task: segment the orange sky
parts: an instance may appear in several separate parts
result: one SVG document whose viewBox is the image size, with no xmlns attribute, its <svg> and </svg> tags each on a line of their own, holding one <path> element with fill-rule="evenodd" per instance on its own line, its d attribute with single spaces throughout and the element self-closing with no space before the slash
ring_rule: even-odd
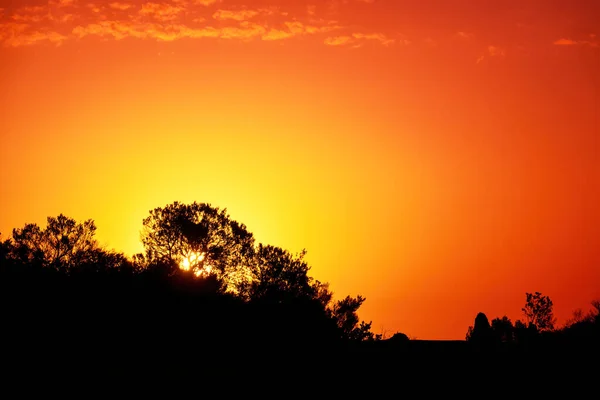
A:
<svg viewBox="0 0 600 400">
<path fill-rule="evenodd" d="M 16 227 L 62 213 L 79 220 L 94 218 L 101 243 L 130 255 L 142 251 L 138 233 L 149 210 L 175 201 L 204 202 L 227 208 L 232 218 L 244 223 L 259 241 L 297 252 L 306 247 L 313 277 L 329 282 L 337 296 L 363 294 L 367 299 L 359 316 L 372 322 L 375 333 L 400 331 L 421 339 L 463 339 L 477 312 L 518 319 L 527 292 L 540 291 L 552 298 L 560 325 L 577 308 L 587 308 L 591 300 L 600 298 L 600 64 L 600 3 L 591 1 L 505 1 L 357 0 L 305 1 L 204 0 L 138 1 L 0 1 L 0 230 L 5 238 Z"/>
</svg>

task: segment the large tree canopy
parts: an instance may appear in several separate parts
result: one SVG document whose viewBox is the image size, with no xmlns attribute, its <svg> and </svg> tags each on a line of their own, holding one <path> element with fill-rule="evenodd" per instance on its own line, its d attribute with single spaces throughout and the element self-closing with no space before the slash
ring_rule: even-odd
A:
<svg viewBox="0 0 600 400">
<path fill-rule="evenodd" d="M 226 289 L 247 300 L 273 304 L 288 304 L 305 302 L 318 305 L 321 312 L 337 324 L 342 338 L 357 340 L 374 339 L 370 323 L 360 322 L 357 311 L 365 300 L 361 295 L 355 298 L 349 296 L 334 303 L 328 285 L 315 280 L 308 275 L 310 268 L 304 259 L 305 250 L 296 256 L 279 247 L 261 244 L 255 245 L 253 236 L 244 225 L 231 219 L 226 210 L 203 203 L 186 204 L 175 202 L 164 207 L 155 208 L 143 222 L 142 242 L 145 248 L 147 262 L 152 263 L 166 261 L 192 272 L 199 277 L 215 276 L 226 285 Z"/>
<path fill-rule="evenodd" d="M 254 252 L 254 238 L 244 225 L 231 219 L 226 210 L 203 203 L 184 204 L 179 202 L 175 202 L 164 207 L 159 207 L 150 211 L 150 215 L 143 220 L 143 229 L 141 239 L 149 261 L 162 260 L 166 259 L 175 261 L 182 268 L 191 270 L 197 275 L 214 274 L 226 281 L 229 289 L 234 290 L 243 286 L 252 276 L 251 264 Z"/>
</svg>

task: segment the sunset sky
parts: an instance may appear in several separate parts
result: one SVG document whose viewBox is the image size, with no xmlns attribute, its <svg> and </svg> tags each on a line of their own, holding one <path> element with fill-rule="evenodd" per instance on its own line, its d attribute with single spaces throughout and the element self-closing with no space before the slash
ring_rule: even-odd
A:
<svg viewBox="0 0 600 400">
<path fill-rule="evenodd" d="M 553 299 L 559 324 L 600 295 L 600 2 L 591 0 L 551 1 L 399 0 L 174 0 L 168 1 L 0 0 L 0 231 L 6 239 L 14 228 L 63 213 L 78 220 L 95 219 L 100 243 L 130 255 L 143 251 L 138 234 L 150 209 L 174 202 L 205 202 L 227 210 L 232 218 L 247 225 L 258 241 L 298 252 L 305 247 L 312 277 L 329 282 L 336 297 L 361 294 L 367 298 L 359 317 L 372 322 L 375 333 L 400 331 L 420 339 L 463 339 L 477 312 L 520 319 L 526 292 L 539 291 Z"/>
</svg>

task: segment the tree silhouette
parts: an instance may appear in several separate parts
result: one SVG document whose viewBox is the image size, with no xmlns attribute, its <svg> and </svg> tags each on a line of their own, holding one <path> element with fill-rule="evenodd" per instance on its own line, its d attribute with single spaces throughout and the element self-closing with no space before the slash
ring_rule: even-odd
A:
<svg viewBox="0 0 600 400">
<path fill-rule="evenodd" d="M 600 300 L 594 300 L 591 302 L 593 309 L 591 312 L 592 316 L 593 314 L 593 319 L 595 323 L 600 324 Z"/>
<path fill-rule="evenodd" d="M 297 298 L 304 296 L 312 298 L 316 296 L 318 292 L 311 284 L 312 279 L 307 274 L 310 268 L 304 260 L 306 252 L 302 251 L 299 255 L 294 256 L 287 251 L 275 246 L 259 244 L 256 250 L 253 268 L 254 276 L 249 289 L 249 296 L 252 298 L 260 298 L 278 296 L 283 296 Z"/>
<path fill-rule="evenodd" d="M 547 296 L 543 296 L 539 291 L 534 293 L 526 293 L 526 303 L 522 310 L 528 323 L 533 325 L 540 331 L 549 331 L 554 329 L 555 319 L 553 313 L 553 305 L 552 300 Z"/>
<path fill-rule="evenodd" d="M 373 340 L 375 337 L 371 330 L 371 322 L 367 323 L 359 320 L 357 313 L 358 310 L 362 304 L 366 299 L 360 295 L 355 298 L 348 296 L 341 300 L 336 301 L 331 308 L 331 312 L 334 317 L 344 339 L 355 341 Z"/>
<path fill-rule="evenodd" d="M 492 320 L 491 327 L 492 330 L 496 339 L 501 342 L 509 343 L 513 342 L 514 338 L 514 329 L 513 325 L 511 321 L 506 315 L 501 318 L 496 318 Z"/>
<path fill-rule="evenodd" d="M 470 341 L 473 336 L 473 327 L 471 324 L 468 328 L 467 332 L 465 336 L 465 340 L 468 342 Z"/>
<path fill-rule="evenodd" d="M 47 217 L 47 227 L 43 229 L 36 224 L 30 223 L 19 229 L 13 229 L 13 253 L 23 262 L 38 263 L 44 266 L 51 266 L 55 268 L 63 267 L 70 268 L 86 260 L 92 250 L 97 249 L 97 244 L 94 238 L 96 228 L 94 221 L 90 219 L 82 223 L 78 223 L 73 219 L 61 214 L 57 217 Z"/>
<path fill-rule="evenodd" d="M 233 291 L 247 284 L 252 275 L 250 267 L 254 251 L 254 238 L 244 225 L 231 219 L 226 210 L 203 203 L 186 204 L 175 202 L 166 206 L 153 209 L 148 217 L 143 220 L 142 242 L 145 247 L 147 262 L 151 263 L 163 259 L 173 260 L 177 264 L 199 275 L 213 273 L 226 282 L 229 289 Z"/>
<path fill-rule="evenodd" d="M 476 348 L 482 350 L 486 350 L 490 348 L 494 341 L 493 334 L 489 321 L 487 317 L 483 312 L 479 312 L 476 316 L 473 328 L 470 326 L 466 337 L 467 341 L 472 344 Z"/>
</svg>

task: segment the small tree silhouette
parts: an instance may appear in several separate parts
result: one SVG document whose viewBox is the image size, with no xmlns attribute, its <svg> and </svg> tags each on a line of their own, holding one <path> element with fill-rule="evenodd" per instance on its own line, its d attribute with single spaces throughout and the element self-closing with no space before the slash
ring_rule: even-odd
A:
<svg viewBox="0 0 600 400">
<path fill-rule="evenodd" d="M 494 341 L 493 334 L 491 326 L 487 317 L 483 312 L 479 312 L 475 318 L 474 327 L 470 326 L 468 330 L 466 338 L 468 342 L 472 344 L 476 349 L 483 350 L 487 349 L 491 347 Z"/>
<path fill-rule="evenodd" d="M 543 296 L 540 292 L 526 293 L 526 303 L 522 310 L 529 325 L 533 325 L 540 331 L 550 331 L 554 329 L 555 319 L 553 313 L 553 301 L 547 296 Z"/>
</svg>

